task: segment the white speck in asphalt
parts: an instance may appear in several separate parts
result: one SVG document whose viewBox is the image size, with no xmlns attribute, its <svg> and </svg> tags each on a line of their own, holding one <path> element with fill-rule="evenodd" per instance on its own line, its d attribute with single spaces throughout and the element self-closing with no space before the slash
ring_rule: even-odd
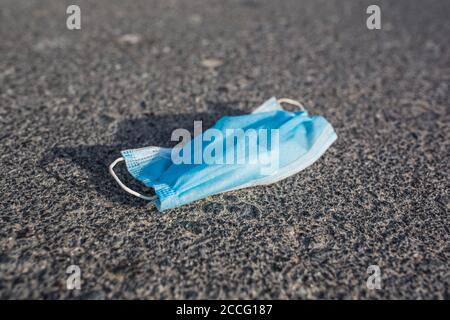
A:
<svg viewBox="0 0 450 320">
<path fill-rule="evenodd" d="M 118 38 L 118 42 L 121 44 L 124 44 L 135 45 L 142 41 L 142 36 L 138 34 L 124 34 Z"/>
<path fill-rule="evenodd" d="M 205 67 L 213 69 L 218 67 L 222 65 L 223 65 L 224 61 L 219 59 L 211 58 L 209 59 L 203 59 L 201 62 L 201 64 Z"/>
<path fill-rule="evenodd" d="M 192 24 L 197 24 L 197 25 L 202 23 L 202 19 L 203 20 L 201 16 L 197 14 L 196 14 L 189 16 L 189 22 Z"/>
</svg>

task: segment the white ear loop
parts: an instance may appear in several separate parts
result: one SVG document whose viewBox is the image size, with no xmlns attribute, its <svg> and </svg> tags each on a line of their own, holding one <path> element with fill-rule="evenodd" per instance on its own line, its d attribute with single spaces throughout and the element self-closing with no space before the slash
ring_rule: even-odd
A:
<svg viewBox="0 0 450 320">
<path fill-rule="evenodd" d="M 135 196 L 146 200 L 153 201 L 157 199 L 157 196 L 146 196 L 139 193 L 129 188 L 120 181 L 120 180 L 115 173 L 113 169 L 116 164 L 120 162 L 126 160 L 122 157 L 121 157 L 117 159 L 112 163 L 111 163 L 109 167 L 109 171 L 110 173 L 117 182 L 122 189 L 131 194 Z"/>
<path fill-rule="evenodd" d="M 285 103 L 297 106 L 298 107 L 303 111 L 307 111 L 306 110 L 303 105 L 299 102 L 295 100 L 287 98 L 282 98 L 277 100 L 278 104 Z"/>
</svg>

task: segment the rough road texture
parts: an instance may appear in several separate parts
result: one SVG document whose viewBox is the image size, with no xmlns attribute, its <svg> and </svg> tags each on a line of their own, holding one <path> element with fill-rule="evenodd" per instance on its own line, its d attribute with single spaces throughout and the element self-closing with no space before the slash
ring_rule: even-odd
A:
<svg viewBox="0 0 450 320">
<path fill-rule="evenodd" d="M 0 1 L 0 298 L 283 298 L 450 298 L 449 247 L 449 160 L 450 156 L 449 71 L 450 1 L 377 1 L 382 10 L 382 31 L 369 31 L 366 27 L 366 8 L 373 1 L 218 1 L 77 1 L 82 10 L 82 31 L 67 31 L 65 10 L 71 1 L 9 1 Z M 335 126 L 339 139 L 318 162 L 302 172 L 277 184 L 218 195 L 162 214 L 149 205 L 124 193 L 107 173 L 107 165 L 125 148 L 153 145 L 170 146 L 170 134 L 174 128 L 193 128 L 193 119 L 212 123 L 222 115 L 247 113 L 272 95 L 301 99 L 311 113 L 323 115 Z M 67 266 L 77 264 L 82 272 L 81 291 L 66 290 Z M 382 290 L 367 290 L 367 266 L 377 264 L 382 272 Z"/>
</svg>

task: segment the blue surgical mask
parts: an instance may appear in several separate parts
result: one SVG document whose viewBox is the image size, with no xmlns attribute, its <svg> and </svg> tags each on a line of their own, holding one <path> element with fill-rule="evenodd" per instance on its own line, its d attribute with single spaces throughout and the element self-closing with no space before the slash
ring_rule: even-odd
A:
<svg viewBox="0 0 450 320">
<path fill-rule="evenodd" d="M 122 157 L 114 161 L 110 166 L 110 172 L 122 188 L 129 193 L 154 203 L 160 211 L 177 207 L 219 193 L 255 186 L 272 184 L 297 173 L 314 163 L 330 146 L 337 138 L 332 126 L 321 116 L 309 116 L 301 104 L 293 100 L 271 98 L 251 113 L 239 116 L 227 116 L 222 118 L 211 128 L 198 134 L 192 139 L 173 148 L 149 147 L 121 151 Z M 156 196 L 145 196 L 125 186 L 116 175 L 113 169 L 119 161 L 125 161 L 127 169 L 132 176 L 155 191 Z M 295 112 L 285 111 L 280 103 L 292 103 L 302 110 Z"/>
</svg>

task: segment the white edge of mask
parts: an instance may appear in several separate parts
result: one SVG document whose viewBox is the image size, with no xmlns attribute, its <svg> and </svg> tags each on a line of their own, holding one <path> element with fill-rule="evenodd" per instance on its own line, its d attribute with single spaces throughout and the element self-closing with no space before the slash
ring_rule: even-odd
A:
<svg viewBox="0 0 450 320">
<path fill-rule="evenodd" d="M 285 179 L 302 171 L 310 166 L 320 158 L 335 141 L 337 139 L 337 135 L 331 125 L 328 125 L 324 130 L 319 137 L 316 142 L 320 147 L 313 151 L 308 155 L 297 160 L 283 168 L 276 174 L 267 176 L 262 178 L 239 186 L 222 192 L 225 192 L 237 190 L 255 186 L 268 185 L 272 184 Z"/>
<path fill-rule="evenodd" d="M 275 111 L 280 110 L 284 110 L 277 100 L 276 97 L 271 97 L 270 99 L 265 102 L 260 106 L 256 108 L 256 109 L 252 111 L 252 114 L 259 113 Z"/>
</svg>

